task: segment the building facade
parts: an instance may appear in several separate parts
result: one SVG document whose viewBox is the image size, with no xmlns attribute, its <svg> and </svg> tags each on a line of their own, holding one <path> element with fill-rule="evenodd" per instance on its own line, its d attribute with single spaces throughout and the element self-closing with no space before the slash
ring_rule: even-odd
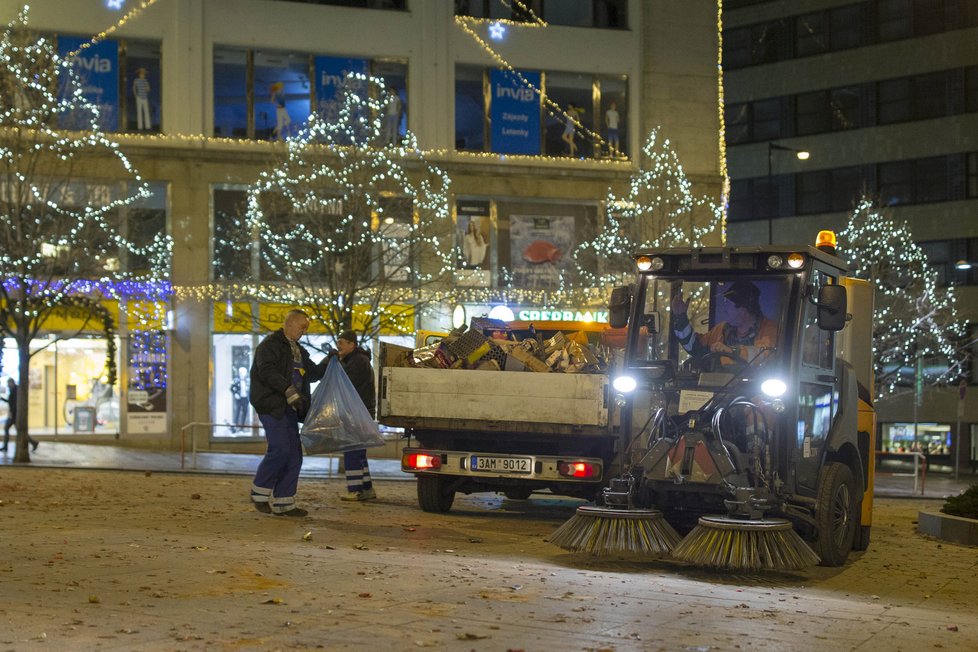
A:
<svg viewBox="0 0 978 652">
<path fill-rule="evenodd" d="M 472 316 L 497 304 L 501 268 L 513 265 L 514 232 L 526 224 L 563 231 L 572 246 L 601 225 L 608 188 L 622 188 L 641 163 L 638 153 L 646 136 L 657 126 L 670 138 L 687 174 L 700 192 L 718 197 L 723 187 L 719 73 L 719 15 L 717 3 L 677 3 L 666 0 L 566 0 L 559 3 L 426 0 L 299 1 L 279 0 L 161 0 L 141 10 L 139 3 L 80 0 L 40 0 L 30 5 L 30 28 L 55 38 L 64 53 L 100 35 L 81 60 L 111 122 L 105 124 L 154 191 L 141 228 L 165 232 L 172 237 L 172 298 L 149 327 L 128 304 L 118 306 L 120 383 L 109 392 L 99 383 L 106 343 L 97 335 L 60 342 L 32 365 L 31 433 L 61 437 L 117 438 L 128 445 L 170 448 L 193 444 L 198 448 L 261 446 L 255 416 L 240 403 L 240 376 L 260 338 L 278 323 L 288 305 L 265 305 L 220 289 L 221 254 L 215 246 L 226 218 L 240 212 L 245 190 L 282 152 L 279 140 L 330 100 L 338 76 L 352 70 L 380 77 L 397 98 L 390 120 L 392 141 L 411 130 L 430 157 L 450 175 L 460 263 L 469 283 L 486 288 L 486 302 L 468 307 Z M 530 294 L 509 291 L 513 312 L 558 309 L 578 314 L 601 306 L 533 306 Z M 136 388 L 132 380 L 151 364 L 165 380 L 151 391 Z M 571 157 L 564 116 L 573 104 L 579 121 Z M 148 328 L 158 335 L 151 350 L 134 346 L 135 334 Z M 482 245 L 464 252 L 464 235 L 471 224 L 482 233 Z M 451 305 L 445 313 L 415 327 L 444 328 L 451 325 Z M 2 19 L 11 20 L 22 3 L 0 1 Z M 7 344 L 4 357 L 5 375 L 17 364 Z M 609 124 L 617 126 L 618 145 L 612 149 Z M 312 344 L 325 344 L 325 336 L 313 332 Z"/>
<path fill-rule="evenodd" d="M 978 41 L 978 3 L 962 0 L 819 0 L 791 3 L 757 0 L 729 0 L 724 3 L 724 44 L 725 108 L 731 191 L 728 237 L 731 244 L 765 242 L 811 242 L 820 229 L 842 230 L 860 195 L 876 199 L 897 222 L 905 221 L 939 276 L 941 286 L 955 288 L 960 316 L 968 323 L 968 341 L 974 338 L 974 324 L 978 319 L 978 274 L 958 268 L 957 262 L 974 263 L 978 244 Z M 919 450 L 950 469 L 954 463 L 949 454 L 961 432 L 958 465 L 975 465 L 978 455 L 978 405 L 972 394 L 978 377 L 972 364 L 962 387 L 925 389 L 917 402 L 910 387 L 878 406 L 880 448 L 892 452 Z M 800 150 L 811 153 L 805 161 L 794 156 Z"/>
</svg>

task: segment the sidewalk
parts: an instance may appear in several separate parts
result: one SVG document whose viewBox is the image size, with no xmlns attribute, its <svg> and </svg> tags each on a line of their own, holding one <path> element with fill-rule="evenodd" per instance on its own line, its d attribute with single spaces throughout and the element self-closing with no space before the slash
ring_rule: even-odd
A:
<svg viewBox="0 0 978 652">
<path fill-rule="evenodd" d="M 187 452 L 182 457 L 179 451 L 164 451 L 97 444 L 84 444 L 41 440 L 37 450 L 31 453 L 31 467 L 78 468 L 109 470 L 138 470 L 160 472 L 175 472 L 240 475 L 254 475 L 262 456 L 257 454 L 197 452 L 195 460 L 193 453 Z M 303 463 L 301 477 L 327 477 L 339 476 L 338 469 L 339 458 L 335 456 L 306 456 Z M 400 471 L 400 459 L 369 459 L 371 477 L 398 480 L 413 480 L 413 476 Z M 0 467 L 14 464 L 15 444 L 11 442 L 9 450 L 0 454 Z"/>
<path fill-rule="evenodd" d="M 84 444 L 42 440 L 37 450 L 31 453 L 31 467 L 81 468 L 113 470 L 135 470 L 216 474 L 253 475 L 261 459 L 258 454 L 197 452 L 196 458 L 189 452 L 183 456 L 178 452 L 152 450 L 97 444 Z M 919 480 L 915 491 L 913 476 L 877 473 L 875 480 L 875 495 L 883 497 L 900 497 L 942 500 L 959 493 L 978 482 L 978 476 L 961 471 L 956 481 L 951 473 L 931 473 Z M 300 476 L 329 478 L 338 475 L 338 458 L 334 456 L 306 456 Z M 370 469 L 372 477 L 396 480 L 413 480 L 413 475 L 401 472 L 399 459 L 382 459 L 370 457 Z M 0 467 L 13 464 L 14 446 L 11 442 L 10 451 L 0 454 Z"/>
</svg>

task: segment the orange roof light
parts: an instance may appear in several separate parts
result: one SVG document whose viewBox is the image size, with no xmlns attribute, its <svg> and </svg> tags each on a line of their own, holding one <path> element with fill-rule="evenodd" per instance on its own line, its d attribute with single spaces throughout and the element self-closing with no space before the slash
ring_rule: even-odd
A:
<svg viewBox="0 0 978 652">
<path fill-rule="evenodd" d="M 818 233 L 816 241 L 816 248 L 832 255 L 836 254 L 837 239 L 835 233 L 829 230 L 823 230 Z"/>
</svg>

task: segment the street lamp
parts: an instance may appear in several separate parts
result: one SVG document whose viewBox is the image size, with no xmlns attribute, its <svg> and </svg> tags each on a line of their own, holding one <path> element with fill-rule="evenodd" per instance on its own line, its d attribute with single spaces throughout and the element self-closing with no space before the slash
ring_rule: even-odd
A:
<svg viewBox="0 0 978 652">
<path fill-rule="evenodd" d="M 955 269 L 964 271 L 969 270 L 974 266 L 971 262 L 961 259 L 963 260 L 958 260 L 955 264 Z"/>
<path fill-rule="evenodd" d="M 808 160 L 810 157 L 810 152 L 806 150 L 790 147 L 772 142 L 768 142 L 767 172 L 769 189 L 772 187 L 772 169 L 773 153 L 775 150 L 780 151 L 794 152 L 797 160 Z M 768 244 L 773 244 L 773 213 L 769 213 L 768 222 Z"/>
</svg>

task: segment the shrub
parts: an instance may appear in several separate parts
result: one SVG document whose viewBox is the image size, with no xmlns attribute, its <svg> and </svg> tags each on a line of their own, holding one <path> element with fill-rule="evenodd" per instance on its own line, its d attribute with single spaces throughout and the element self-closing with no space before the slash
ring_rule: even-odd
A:
<svg viewBox="0 0 978 652">
<path fill-rule="evenodd" d="M 941 511 L 946 514 L 973 519 L 978 519 L 978 483 L 970 487 L 959 495 L 948 498 Z"/>
</svg>

